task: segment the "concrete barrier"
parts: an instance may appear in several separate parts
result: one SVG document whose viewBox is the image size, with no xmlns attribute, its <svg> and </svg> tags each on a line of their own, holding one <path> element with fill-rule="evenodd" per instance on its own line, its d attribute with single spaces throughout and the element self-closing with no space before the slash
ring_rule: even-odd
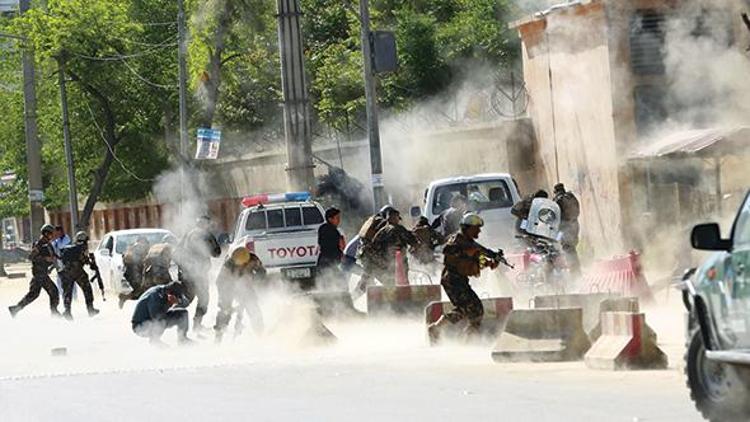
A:
<svg viewBox="0 0 750 422">
<path fill-rule="evenodd" d="M 601 335 L 602 331 L 601 320 L 601 314 L 607 312 L 625 312 L 636 313 L 640 312 L 639 299 L 635 297 L 630 297 L 624 298 L 614 298 L 605 300 L 601 302 L 597 316 L 597 322 L 595 326 L 592 330 L 588 331 L 589 337 L 592 342 L 596 342 Z M 650 335 L 655 335 L 647 325 L 646 328 Z"/>
<path fill-rule="evenodd" d="M 490 298 L 482 300 L 484 310 L 484 314 L 480 330 L 480 339 L 494 341 L 499 333 L 503 330 L 509 316 L 513 310 L 513 299 L 509 297 L 503 297 L 499 298 Z M 440 319 L 441 316 L 449 312 L 455 308 L 450 302 L 431 302 L 424 310 L 426 327 Z M 445 339 L 459 339 L 466 324 L 457 324 L 454 326 L 445 326 L 440 335 L 441 341 Z M 431 345 L 435 345 L 428 335 Z"/>
<path fill-rule="evenodd" d="M 595 329 L 599 323 L 599 316 L 602 304 L 606 301 L 619 298 L 619 295 L 615 295 L 604 293 L 596 293 L 592 294 L 574 294 L 536 296 L 532 299 L 533 309 L 543 309 L 582 308 L 583 327 L 586 333 L 590 335 L 591 331 Z"/>
<path fill-rule="evenodd" d="M 601 314 L 602 335 L 585 355 L 585 363 L 589 368 L 614 370 L 629 369 L 665 369 L 668 364 L 667 356 L 658 348 L 656 334 L 646 325 L 644 313 L 620 312 L 606 312 Z"/>
<path fill-rule="evenodd" d="M 402 315 L 421 315 L 426 306 L 431 302 L 440 300 L 442 292 L 440 285 L 412 285 L 408 286 L 369 286 L 367 289 L 367 316 Z"/>
<path fill-rule="evenodd" d="M 547 362 L 573 361 L 582 359 L 591 344 L 583 328 L 583 312 L 581 308 L 566 308 L 562 309 L 533 309 L 515 310 L 511 313 L 504 330 L 498 339 L 491 357 L 497 362 L 516 362 L 520 361 Z"/>
</svg>

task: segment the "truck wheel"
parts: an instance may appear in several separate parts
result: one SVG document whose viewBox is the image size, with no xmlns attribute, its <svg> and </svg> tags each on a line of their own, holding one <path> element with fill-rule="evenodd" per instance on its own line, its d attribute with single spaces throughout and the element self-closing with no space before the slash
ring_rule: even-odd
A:
<svg viewBox="0 0 750 422">
<path fill-rule="evenodd" d="M 685 369 L 690 396 L 697 409 L 706 419 L 715 422 L 747 421 L 750 417 L 750 407 L 747 402 L 748 390 L 738 377 L 737 372 L 729 365 L 709 360 L 706 356 L 703 340 L 700 330 L 694 330 L 685 355 L 686 364 Z"/>
</svg>

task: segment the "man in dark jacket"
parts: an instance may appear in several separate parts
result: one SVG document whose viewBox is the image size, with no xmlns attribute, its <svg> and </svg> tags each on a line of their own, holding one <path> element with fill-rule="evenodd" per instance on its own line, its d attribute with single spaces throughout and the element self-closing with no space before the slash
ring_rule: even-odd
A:
<svg viewBox="0 0 750 422">
<path fill-rule="evenodd" d="M 325 211 L 326 222 L 318 228 L 318 244 L 320 251 L 317 264 L 317 272 L 327 272 L 331 270 L 335 270 L 341 261 L 345 244 L 344 239 L 338 229 L 341 222 L 341 211 L 335 207 L 331 207 Z"/>
<path fill-rule="evenodd" d="M 59 303 L 60 295 L 59 291 L 49 276 L 50 267 L 55 263 L 56 258 L 52 249 L 51 242 L 54 238 L 54 227 L 46 223 L 41 229 L 41 236 L 33 245 L 29 258 L 32 263 L 32 278 L 30 282 L 28 293 L 24 296 L 18 304 L 9 307 L 10 315 L 15 317 L 18 312 L 38 298 L 42 288 L 46 291 L 49 297 L 50 309 L 53 316 L 61 316 L 57 308 Z"/>
<path fill-rule="evenodd" d="M 178 335 L 178 341 L 182 344 L 187 344 L 193 342 L 187 336 L 189 325 L 188 311 L 182 307 L 187 303 L 185 287 L 180 282 L 174 281 L 164 285 L 154 286 L 148 290 L 141 296 L 136 305 L 131 321 L 133 332 L 140 336 L 148 338 L 152 344 L 162 344 L 161 337 L 167 328 L 177 327 Z"/>
<path fill-rule="evenodd" d="M 581 273 L 580 262 L 577 251 L 577 246 L 579 242 L 580 226 L 578 220 L 580 213 L 580 205 L 578 199 L 571 191 L 567 191 L 562 183 L 559 183 L 554 186 L 554 200 L 560 208 L 561 212 L 561 219 L 560 232 L 562 235 L 560 242 L 561 245 L 572 274 L 579 277 Z"/>
<path fill-rule="evenodd" d="M 90 281 L 88 275 L 84 269 L 85 264 L 91 266 L 88 250 L 88 235 L 82 231 L 75 234 L 75 243 L 61 248 L 61 255 L 64 268 L 60 273 L 62 279 L 63 289 L 64 317 L 69 320 L 72 320 L 71 306 L 72 302 L 73 289 L 76 284 L 83 292 L 88 313 L 92 317 L 100 313 L 94 306 L 94 297 Z"/>
</svg>

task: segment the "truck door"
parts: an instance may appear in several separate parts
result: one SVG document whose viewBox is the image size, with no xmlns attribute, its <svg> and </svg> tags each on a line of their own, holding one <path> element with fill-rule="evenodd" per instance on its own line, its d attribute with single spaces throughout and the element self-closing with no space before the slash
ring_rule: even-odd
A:
<svg viewBox="0 0 750 422">
<path fill-rule="evenodd" d="M 730 273 L 724 277 L 724 294 L 727 298 L 727 308 L 725 325 L 728 329 L 727 337 L 728 347 L 745 349 L 750 348 L 750 196 L 747 196 L 737 216 L 732 235 L 733 246 L 731 257 Z"/>
</svg>

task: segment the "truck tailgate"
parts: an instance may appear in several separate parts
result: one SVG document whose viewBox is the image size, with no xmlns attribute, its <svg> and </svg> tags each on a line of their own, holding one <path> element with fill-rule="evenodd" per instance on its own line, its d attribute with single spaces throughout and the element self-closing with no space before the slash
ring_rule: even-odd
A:
<svg viewBox="0 0 750 422">
<path fill-rule="evenodd" d="M 317 230 L 295 230 L 295 231 L 271 233 L 258 236 L 243 238 L 242 244 L 247 244 L 250 240 L 254 240 L 254 247 L 255 253 L 260 259 L 266 268 L 278 268 L 304 266 L 314 266 L 317 262 L 317 257 L 319 253 L 319 248 L 317 242 Z"/>
</svg>

